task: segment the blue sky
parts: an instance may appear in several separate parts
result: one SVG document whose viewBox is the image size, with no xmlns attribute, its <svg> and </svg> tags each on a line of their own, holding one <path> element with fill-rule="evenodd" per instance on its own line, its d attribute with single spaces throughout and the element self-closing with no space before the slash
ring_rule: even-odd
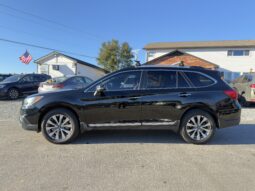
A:
<svg viewBox="0 0 255 191">
<path fill-rule="evenodd" d="M 254 12 L 255 0 L 212 0 L 114 0 L 68 0 L 43 0 L 39 1 L 29 0 L 0 0 L 0 3 L 15 8 L 64 24 L 64 27 L 29 16 L 0 6 L 0 38 L 35 44 L 55 49 L 63 50 L 96 57 L 102 42 L 110 40 L 114 38 L 122 42 L 127 41 L 133 49 L 142 49 L 148 42 L 185 41 L 214 40 L 226 40 L 255 39 L 255 16 Z M 24 53 L 27 48 L 35 60 L 51 51 L 8 43 L 0 41 L 0 73 L 5 73 L 14 72 L 18 73 L 25 72 L 36 72 L 36 66 L 32 62 L 28 65 L 22 64 L 19 60 L 19 56 Z M 93 64 L 97 64 L 95 59 L 78 56 L 69 54 L 72 56 L 89 62 Z M 141 50 L 139 54 L 140 61 L 144 62 L 145 51 Z"/>
</svg>

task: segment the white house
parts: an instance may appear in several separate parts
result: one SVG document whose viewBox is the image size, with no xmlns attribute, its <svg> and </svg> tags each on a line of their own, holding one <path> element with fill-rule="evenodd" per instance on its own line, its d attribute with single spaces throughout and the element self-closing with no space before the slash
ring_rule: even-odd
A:
<svg viewBox="0 0 255 191">
<path fill-rule="evenodd" d="M 147 62 L 153 63 L 154 59 L 161 58 L 173 51 L 179 50 L 180 51 L 204 60 L 219 66 L 217 69 L 224 72 L 224 77 L 229 80 L 231 80 L 237 77 L 241 74 L 253 71 L 255 72 L 255 40 L 235 40 L 233 41 L 221 41 L 183 42 L 171 42 L 153 43 L 147 44 L 144 48 L 146 51 L 146 58 Z M 198 64 L 198 66 L 204 66 Z"/>
<path fill-rule="evenodd" d="M 107 73 L 107 71 L 99 67 L 81 60 L 75 58 L 58 52 L 54 51 L 34 61 L 37 65 L 37 73 L 41 74 L 42 73 L 50 75 L 52 77 L 58 77 L 66 75 L 79 75 L 86 76 L 94 80 L 95 80 L 103 76 Z"/>
</svg>

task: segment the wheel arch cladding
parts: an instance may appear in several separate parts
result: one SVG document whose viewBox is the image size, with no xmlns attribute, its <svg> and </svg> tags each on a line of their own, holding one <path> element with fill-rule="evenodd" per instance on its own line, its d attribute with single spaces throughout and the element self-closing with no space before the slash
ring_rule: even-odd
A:
<svg viewBox="0 0 255 191">
<path fill-rule="evenodd" d="M 182 114 L 179 125 L 179 131 L 181 127 L 181 124 L 185 115 L 189 112 L 193 110 L 201 110 L 206 112 L 211 115 L 214 121 L 217 128 L 219 128 L 219 122 L 217 116 L 217 114 L 211 109 L 207 106 L 196 106 L 192 107 L 188 109 Z"/>
<path fill-rule="evenodd" d="M 80 125 L 80 121 L 79 117 L 77 113 L 74 109 L 69 106 L 65 105 L 61 105 L 61 104 L 59 105 L 51 105 L 44 108 L 42 110 L 40 114 L 40 116 L 38 122 L 38 132 L 42 131 L 41 130 L 41 125 L 43 118 L 49 111 L 57 109 L 65 109 L 71 111 L 76 117 L 78 121 L 79 126 Z"/>
</svg>

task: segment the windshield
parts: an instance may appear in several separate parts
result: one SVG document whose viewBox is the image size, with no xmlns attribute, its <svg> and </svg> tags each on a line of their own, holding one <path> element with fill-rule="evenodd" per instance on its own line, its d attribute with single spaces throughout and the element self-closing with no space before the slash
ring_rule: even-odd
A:
<svg viewBox="0 0 255 191">
<path fill-rule="evenodd" d="M 4 80 L 2 81 L 5 82 L 16 82 L 20 80 L 23 76 L 24 75 L 15 75 L 11 76 L 7 78 Z"/>
</svg>

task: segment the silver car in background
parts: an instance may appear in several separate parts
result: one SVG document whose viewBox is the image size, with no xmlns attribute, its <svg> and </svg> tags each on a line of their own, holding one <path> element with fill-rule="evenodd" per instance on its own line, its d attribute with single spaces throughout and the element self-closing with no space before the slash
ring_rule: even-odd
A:
<svg viewBox="0 0 255 191">
<path fill-rule="evenodd" d="M 70 89 L 80 89 L 84 88 L 88 85 L 93 82 L 93 80 L 87 77 L 83 76 L 68 76 L 70 77 L 65 76 L 63 77 L 58 77 L 50 79 L 45 82 L 41 83 L 38 89 L 38 91 L 39 93 L 55 91 Z"/>
<path fill-rule="evenodd" d="M 247 74 L 244 74 L 239 77 L 232 82 L 231 83 L 230 85 L 238 92 L 239 96 L 239 103 L 243 106 L 248 106 L 253 102 L 255 102 L 255 73 L 251 73 Z"/>
</svg>

